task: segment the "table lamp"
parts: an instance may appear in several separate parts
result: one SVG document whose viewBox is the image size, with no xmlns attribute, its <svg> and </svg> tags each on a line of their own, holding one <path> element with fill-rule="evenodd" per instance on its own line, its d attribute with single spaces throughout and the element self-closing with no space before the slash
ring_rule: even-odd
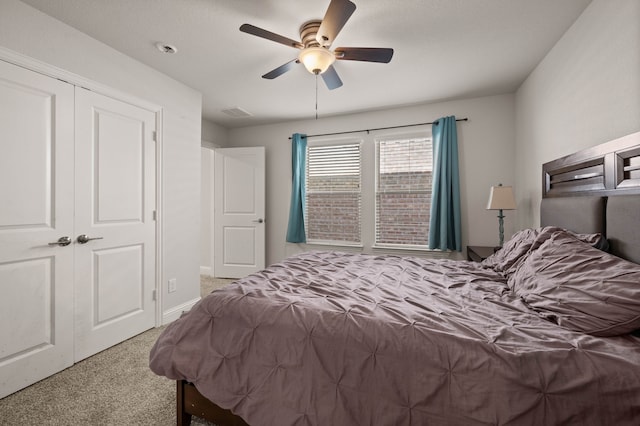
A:
<svg viewBox="0 0 640 426">
<path fill-rule="evenodd" d="M 498 218 L 499 220 L 499 247 L 503 247 L 504 237 L 504 219 L 503 210 L 516 210 L 516 204 L 512 186 L 503 186 L 500 184 L 496 186 L 491 187 L 489 200 L 487 206 L 487 210 L 499 210 Z"/>
</svg>

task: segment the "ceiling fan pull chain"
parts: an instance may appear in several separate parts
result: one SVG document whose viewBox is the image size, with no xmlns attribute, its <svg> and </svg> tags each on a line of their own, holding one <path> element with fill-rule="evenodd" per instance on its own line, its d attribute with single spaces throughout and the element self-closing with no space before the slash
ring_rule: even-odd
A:
<svg viewBox="0 0 640 426">
<path fill-rule="evenodd" d="M 316 73 L 315 76 L 315 118 L 317 121 L 318 117 L 318 73 Z"/>
</svg>

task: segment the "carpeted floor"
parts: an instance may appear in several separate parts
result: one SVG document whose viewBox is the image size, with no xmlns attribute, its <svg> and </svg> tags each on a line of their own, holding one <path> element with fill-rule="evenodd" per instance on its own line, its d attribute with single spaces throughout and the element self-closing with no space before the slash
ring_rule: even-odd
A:
<svg viewBox="0 0 640 426">
<path fill-rule="evenodd" d="M 62 425 L 66 426 L 83 425 L 142 425 L 167 426 L 176 424 L 175 403 L 175 382 L 155 375 L 148 369 L 148 357 L 150 349 L 164 327 L 150 330 L 84 360 L 65 370 L 0 400 L 0 424 L 16 426 L 37 425 Z M 201 276 L 201 292 L 202 296 L 233 281 Z M 210 425 L 194 418 L 193 425 Z"/>
</svg>

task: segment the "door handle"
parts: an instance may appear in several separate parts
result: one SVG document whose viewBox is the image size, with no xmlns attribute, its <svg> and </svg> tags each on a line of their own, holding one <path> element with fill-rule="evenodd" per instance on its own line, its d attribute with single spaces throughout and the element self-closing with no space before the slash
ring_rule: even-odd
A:
<svg viewBox="0 0 640 426">
<path fill-rule="evenodd" d="M 54 245 L 62 246 L 66 246 L 70 244 L 71 244 L 72 241 L 70 237 L 66 236 L 62 236 L 64 237 L 60 237 L 56 242 L 51 242 L 47 244 L 50 246 L 56 246 Z"/>
<path fill-rule="evenodd" d="M 258 223 L 263 223 L 264 221 L 264 219 L 260 218 L 256 220 L 254 220 L 251 222 Z"/>
<path fill-rule="evenodd" d="M 77 242 L 81 244 L 84 244 L 88 242 L 88 241 L 95 240 L 103 239 L 103 237 L 89 237 L 85 234 L 82 234 L 77 237 Z"/>
</svg>

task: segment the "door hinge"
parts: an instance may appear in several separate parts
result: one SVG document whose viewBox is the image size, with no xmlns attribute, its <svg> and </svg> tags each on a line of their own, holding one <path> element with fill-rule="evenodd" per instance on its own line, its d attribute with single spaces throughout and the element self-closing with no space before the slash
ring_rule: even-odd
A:
<svg viewBox="0 0 640 426">
<path fill-rule="evenodd" d="M 152 300 L 154 301 L 158 300 L 156 299 L 157 295 L 157 290 L 154 289 L 152 292 Z"/>
<path fill-rule="evenodd" d="M 152 213 L 152 218 L 155 222 L 157 219 L 157 214 L 155 209 Z"/>
<path fill-rule="evenodd" d="M 156 131 L 152 131 L 152 140 L 156 142 L 157 142 L 157 133 Z"/>
</svg>

